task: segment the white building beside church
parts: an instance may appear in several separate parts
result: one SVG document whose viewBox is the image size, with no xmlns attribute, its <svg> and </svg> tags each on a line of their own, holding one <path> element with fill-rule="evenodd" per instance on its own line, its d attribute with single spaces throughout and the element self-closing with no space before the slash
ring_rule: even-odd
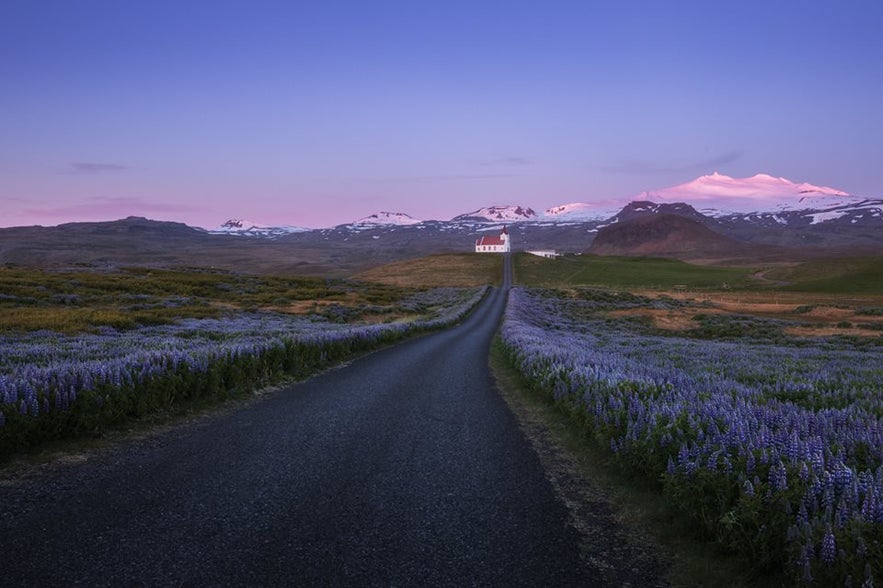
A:
<svg viewBox="0 0 883 588">
<path fill-rule="evenodd" d="M 475 245 L 475 251 L 479 253 L 487 252 L 500 253 L 510 252 L 510 241 L 508 229 L 504 226 L 499 236 L 483 236 L 476 240 Z"/>
<path fill-rule="evenodd" d="M 545 258 L 554 259 L 562 255 L 553 250 L 526 250 L 525 252 L 529 254 Z"/>
</svg>

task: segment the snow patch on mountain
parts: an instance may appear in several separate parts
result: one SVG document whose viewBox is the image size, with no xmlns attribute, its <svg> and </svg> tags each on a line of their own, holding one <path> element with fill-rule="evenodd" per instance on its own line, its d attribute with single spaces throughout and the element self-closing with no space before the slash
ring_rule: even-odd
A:
<svg viewBox="0 0 883 588">
<path fill-rule="evenodd" d="M 313 229 L 288 225 L 270 226 L 243 219 L 230 219 L 217 228 L 207 231 L 212 234 L 223 234 L 241 236 L 264 237 L 277 237 L 289 234 L 303 232 L 307 232 Z"/>
<path fill-rule="evenodd" d="M 581 222 L 600 221 L 605 220 L 617 214 L 621 208 L 621 205 L 611 208 L 609 202 L 597 203 L 588 203 L 579 202 L 555 206 L 545 209 L 542 219 L 557 222 Z"/>
<path fill-rule="evenodd" d="M 391 225 L 400 226 L 405 226 L 419 224 L 423 221 L 414 218 L 407 214 L 399 212 L 389 212 L 384 211 L 372 214 L 354 222 L 353 225 L 357 225 L 364 226 L 368 225 L 373 226 L 387 226 Z"/>
<path fill-rule="evenodd" d="M 736 213 L 715 215 L 719 221 L 729 224 L 752 223 L 762 226 L 770 226 L 771 221 L 786 226 L 805 226 L 836 222 L 867 226 L 876 226 L 875 216 L 883 212 L 883 199 L 839 198 L 834 197 L 829 200 L 823 199 L 814 199 L 809 203 L 802 201 L 792 209 L 784 207 L 775 212 Z"/>
<path fill-rule="evenodd" d="M 812 219 L 810 224 L 816 224 L 835 219 L 839 218 L 845 215 L 847 211 L 839 210 L 829 210 L 831 211 L 820 212 L 808 215 Z"/>
</svg>

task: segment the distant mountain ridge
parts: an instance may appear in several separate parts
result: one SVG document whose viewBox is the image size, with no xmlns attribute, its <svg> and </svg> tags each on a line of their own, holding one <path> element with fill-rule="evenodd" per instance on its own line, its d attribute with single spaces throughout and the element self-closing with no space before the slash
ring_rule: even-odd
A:
<svg viewBox="0 0 883 588">
<path fill-rule="evenodd" d="M 663 254 L 692 259 L 786 259 L 798 250 L 800 256 L 824 256 L 836 251 L 883 254 L 883 199 L 859 198 L 834 189 L 795 183 L 763 174 L 738 180 L 714 174 L 656 194 L 656 200 L 639 198 L 616 207 L 611 200 L 601 204 L 573 203 L 549 208 L 540 215 L 528 206 L 516 204 L 481 208 L 446 220 L 419 220 L 401 212 L 381 212 L 332 228 L 310 229 L 288 225 L 265 225 L 236 218 L 211 231 L 183 224 L 132 217 L 118 221 L 64 224 L 54 227 L 26 227 L 0 228 L 0 263 L 65 267 L 78 264 L 106 265 L 129 264 L 156 266 L 194 265 L 262 272 L 284 271 L 320 275 L 340 275 L 375 264 L 435 253 L 472 251 L 476 237 L 508 225 L 514 250 L 553 249 L 563 253 L 616 251 L 620 254 Z M 710 206 L 721 198 L 743 198 L 742 208 L 750 212 L 728 212 Z M 764 201 L 755 192 L 768 185 L 778 190 L 769 199 L 771 209 L 763 210 L 756 205 Z M 701 189 L 715 194 L 699 194 L 690 201 L 665 201 Z"/>
<path fill-rule="evenodd" d="M 704 215 L 687 203 L 632 202 L 602 221 L 498 220 L 470 214 L 458 221 L 420 221 L 410 224 L 356 223 L 323 229 L 258 234 L 261 227 L 245 222 L 227 228 L 245 230 L 243 234 L 207 231 L 178 223 L 132 217 L 114 222 L 70 223 L 53 227 L 28 227 L 0 228 L 0 263 L 10 266 L 21 265 L 55 268 L 137 266 L 158 267 L 209 267 L 234 271 L 332 276 L 345 276 L 387 262 L 433 254 L 473 251 L 476 237 L 508 225 L 514 251 L 552 249 L 562 253 L 592 253 L 626 255 L 659 255 L 706 262 L 722 261 L 728 263 L 805 259 L 841 253 L 883 255 L 883 221 L 880 201 L 865 200 L 857 204 L 845 204 L 828 211 L 787 211 L 778 213 L 733 215 L 716 218 Z"/>
<path fill-rule="evenodd" d="M 396 225 L 401 226 L 417 224 L 423 221 L 414 218 L 407 214 L 399 212 L 389 212 L 383 211 L 368 216 L 358 220 L 353 223 L 355 225 L 369 226 Z"/>
<path fill-rule="evenodd" d="M 716 172 L 676 186 L 643 192 L 629 199 L 569 203 L 551 207 L 539 214 L 529 207 L 517 204 L 489 206 L 455 216 L 449 220 L 419 220 L 403 212 L 378 212 L 352 222 L 348 226 L 358 227 L 405 226 L 429 223 L 540 223 L 569 224 L 618 222 L 625 209 L 637 201 L 660 205 L 688 204 L 695 212 L 730 224 L 746 222 L 749 217 L 781 225 L 822 223 L 841 218 L 867 224 L 883 210 L 883 199 L 864 198 L 833 188 L 798 182 L 766 174 L 758 174 L 745 178 L 735 178 Z M 288 225 L 268 226 L 241 220 L 232 220 L 209 232 L 274 238 L 295 232 L 310 230 Z"/>
</svg>

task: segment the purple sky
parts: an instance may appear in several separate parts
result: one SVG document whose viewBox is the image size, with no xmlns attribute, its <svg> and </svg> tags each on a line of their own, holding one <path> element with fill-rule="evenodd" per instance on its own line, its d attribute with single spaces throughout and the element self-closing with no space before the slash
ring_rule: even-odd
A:
<svg viewBox="0 0 883 588">
<path fill-rule="evenodd" d="M 401 211 L 419 218 L 447 218 L 485 205 L 515 203 L 541 209 L 562 203 L 620 198 L 686 181 L 715 170 L 739 178 L 763 172 L 864 195 L 883 196 L 883 4 L 876 0 L 810 0 L 622 2 L 338 1 L 3 0 L 0 13 L 0 226 L 117 219 L 133 214 L 211 228 L 234 216 L 264 223 L 325 226 L 348 222 L 380 210 Z"/>
</svg>

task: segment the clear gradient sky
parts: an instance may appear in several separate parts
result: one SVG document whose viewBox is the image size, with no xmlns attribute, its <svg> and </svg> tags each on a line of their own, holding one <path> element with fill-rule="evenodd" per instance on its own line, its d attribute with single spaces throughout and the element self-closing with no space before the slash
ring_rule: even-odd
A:
<svg viewBox="0 0 883 588">
<path fill-rule="evenodd" d="M 382 209 L 442 220 L 485 205 L 515 203 L 541 209 L 558 204 L 621 198 L 717 171 L 740 178 L 762 172 L 866 195 L 883 196 L 883 3 L 878 0 L 602 1 L 385 1 L 1 0 L 0 5 L 0 226 L 107 220 L 136 215 L 212 228 L 235 216 L 259 222 L 319 227 L 348 222 Z"/>
</svg>

